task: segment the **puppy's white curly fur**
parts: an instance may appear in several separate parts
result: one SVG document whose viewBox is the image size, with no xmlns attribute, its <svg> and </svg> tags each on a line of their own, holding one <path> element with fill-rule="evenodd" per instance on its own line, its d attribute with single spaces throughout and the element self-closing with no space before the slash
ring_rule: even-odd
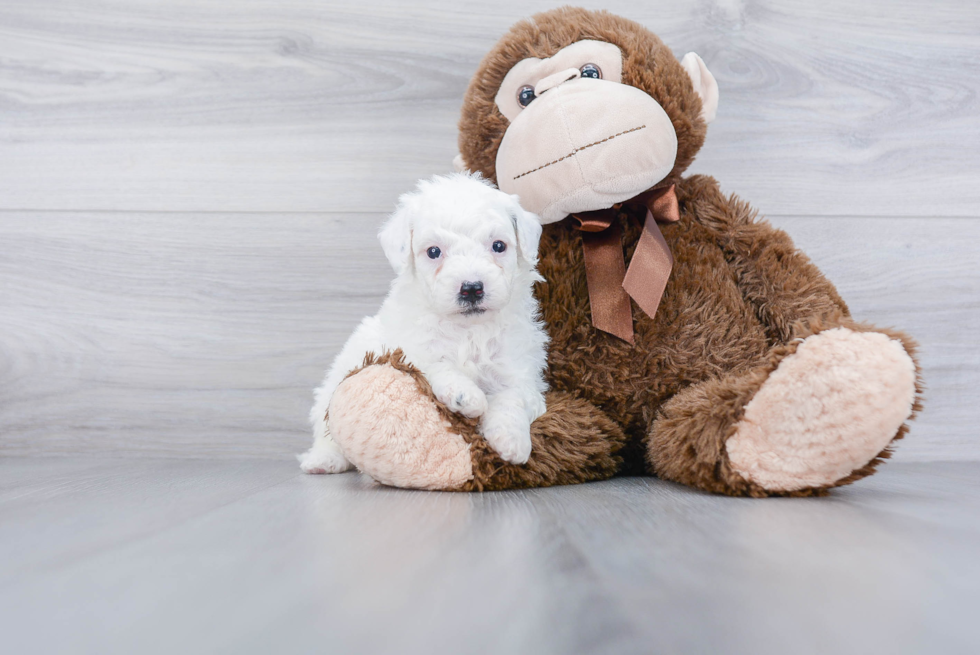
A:
<svg viewBox="0 0 980 655">
<path fill-rule="evenodd" d="M 531 453 L 530 423 L 545 411 L 546 334 L 538 317 L 538 306 L 532 292 L 533 282 L 542 280 L 535 270 L 541 227 L 538 217 L 521 209 L 517 197 L 500 192 L 477 174 L 454 174 L 420 182 L 416 190 L 401 197 L 397 209 L 382 228 L 378 238 L 397 276 L 378 314 L 364 319 L 348 340 L 315 393 L 315 403 L 310 414 L 314 429 L 313 447 L 300 457 L 302 471 L 309 473 L 337 473 L 352 467 L 328 432 L 325 416 L 334 392 L 347 373 L 360 365 L 367 352 L 381 353 L 401 348 L 407 359 L 427 377 L 437 398 L 453 411 L 469 417 L 481 417 L 481 432 L 491 446 L 508 462 L 525 464 Z M 461 295 L 463 283 L 483 283 L 482 299 L 473 304 Z"/>
</svg>

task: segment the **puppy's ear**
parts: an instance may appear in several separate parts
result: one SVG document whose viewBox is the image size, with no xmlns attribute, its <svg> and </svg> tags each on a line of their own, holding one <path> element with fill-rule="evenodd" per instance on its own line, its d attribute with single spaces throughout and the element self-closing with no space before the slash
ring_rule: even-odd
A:
<svg viewBox="0 0 980 655">
<path fill-rule="evenodd" d="M 395 273 L 400 276 L 409 265 L 412 259 L 412 223 L 411 198 L 403 195 L 395 212 L 388 219 L 379 231 L 378 238 L 386 256 Z"/>
<path fill-rule="evenodd" d="M 524 210 L 520 205 L 518 196 L 510 195 L 512 201 L 508 210 L 512 219 L 518 243 L 518 253 L 532 267 L 536 265 L 538 257 L 538 248 L 542 231 L 542 227 L 539 217 L 535 214 Z"/>
</svg>

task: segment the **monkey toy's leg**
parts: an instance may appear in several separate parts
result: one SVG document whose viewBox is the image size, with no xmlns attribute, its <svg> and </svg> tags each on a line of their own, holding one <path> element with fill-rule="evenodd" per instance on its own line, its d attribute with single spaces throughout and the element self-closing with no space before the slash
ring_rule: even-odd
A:
<svg viewBox="0 0 980 655">
<path fill-rule="evenodd" d="M 855 323 L 834 288 L 807 258 L 798 252 L 787 235 L 755 219 L 747 204 L 723 197 L 712 179 L 696 176 L 685 181 L 684 188 L 697 220 L 714 233 L 740 284 L 744 297 L 765 325 L 772 346 L 765 360 L 750 370 L 731 373 L 684 389 L 662 406 L 650 429 L 647 457 L 654 474 L 711 491 L 735 495 L 813 495 L 871 474 L 878 463 L 889 455 L 888 445 L 905 434 L 907 421 L 919 408 L 919 383 L 913 343 L 905 334 Z"/>
<path fill-rule="evenodd" d="M 477 433 L 478 421 L 453 414 L 435 399 L 427 382 L 420 372 L 396 355 L 386 354 L 370 358 L 338 386 L 328 412 L 329 430 L 350 461 L 362 471 L 383 484 L 407 488 L 470 491 L 523 488 L 576 483 L 611 478 L 623 463 L 618 454 L 626 439 L 621 429 L 590 403 L 562 393 L 547 394 L 547 412 L 531 425 L 532 451 L 528 463 L 518 466 L 504 462 Z"/>
<path fill-rule="evenodd" d="M 659 476 L 710 491 L 735 495 L 813 495 L 871 474 L 880 460 L 888 456 L 887 446 L 906 432 L 905 422 L 916 407 L 916 370 L 909 353 L 911 347 L 900 335 L 851 325 L 818 332 L 770 352 L 769 361 L 753 370 L 703 382 L 678 393 L 662 407 L 651 428 L 648 455 L 653 471 Z"/>
</svg>

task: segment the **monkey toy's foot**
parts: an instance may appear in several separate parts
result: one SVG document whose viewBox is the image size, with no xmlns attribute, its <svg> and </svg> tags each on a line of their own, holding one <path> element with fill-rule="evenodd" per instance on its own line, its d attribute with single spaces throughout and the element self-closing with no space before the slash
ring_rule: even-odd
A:
<svg viewBox="0 0 980 655">
<path fill-rule="evenodd" d="M 768 491 L 791 492 L 802 489 L 834 486 L 871 461 L 889 444 L 912 413 L 916 394 L 916 367 L 900 341 L 878 332 L 860 332 L 841 327 L 818 333 L 803 340 L 794 353 L 783 359 L 745 407 L 744 415 L 725 445 L 732 470 Z"/>
</svg>

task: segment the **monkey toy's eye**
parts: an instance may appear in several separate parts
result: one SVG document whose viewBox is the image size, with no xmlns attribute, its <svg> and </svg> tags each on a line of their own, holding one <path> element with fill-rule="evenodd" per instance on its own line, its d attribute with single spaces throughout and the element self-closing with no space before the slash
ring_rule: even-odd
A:
<svg viewBox="0 0 980 655">
<path fill-rule="evenodd" d="M 581 76 L 584 78 L 601 79 L 601 71 L 597 65 L 589 63 L 582 66 L 580 70 Z"/>
<path fill-rule="evenodd" d="M 440 257 L 441 253 L 440 248 L 434 246 L 427 249 L 427 254 L 430 259 L 436 259 Z"/>
<path fill-rule="evenodd" d="M 527 107 L 536 97 L 534 91 L 534 87 L 527 85 L 520 87 L 518 94 L 518 102 L 523 107 Z"/>
<path fill-rule="evenodd" d="M 497 253 L 503 253 L 506 249 L 506 244 L 502 241 L 498 240 L 493 242 L 492 247 L 493 251 Z"/>
</svg>

